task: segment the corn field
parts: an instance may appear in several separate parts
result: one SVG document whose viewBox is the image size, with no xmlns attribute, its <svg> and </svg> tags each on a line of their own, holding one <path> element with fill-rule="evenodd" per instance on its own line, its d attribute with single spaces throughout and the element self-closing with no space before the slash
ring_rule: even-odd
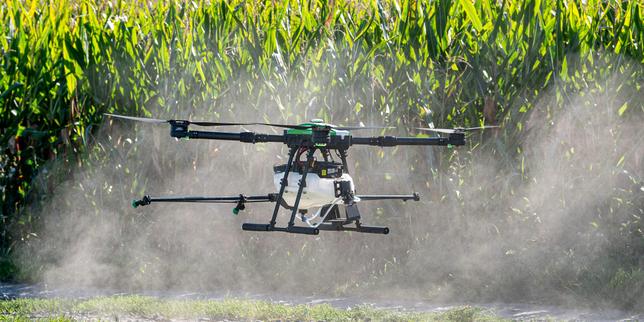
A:
<svg viewBox="0 0 644 322">
<path fill-rule="evenodd" d="M 17 268 L 13 253 L 23 244 L 37 243 L 44 223 L 33 207 L 54 198 L 54 188 L 64 180 L 78 175 L 74 169 L 99 167 L 132 132 L 109 133 L 113 147 L 103 141 L 104 113 L 165 118 L 187 118 L 195 115 L 212 120 L 299 122 L 318 117 L 340 124 L 367 123 L 397 127 L 402 134 L 421 135 L 412 129 L 432 124 L 438 127 L 500 125 L 501 129 L 475 137 L 467 148 L 438 155 L 416 184 L 430 183 L 440 188 L 430 196 L 430 205 L 438 204 L 461 185 L 478 183 L 470 169 L 479 151 L 488 150 L 503 165 L 496 180 L 499 190 L 486 192 L 489 202 L 468 205 L 468 200 L 456 195 L 457 212 L 501 215 L 484 217 L 494 231 L 512 230 L 513 225 L 530 225 L 530 205 L 524 204 L 493 210 L 516 194 L 515 186 L 535 180 L 524 162 L 531 128 L 548 128 L 578 93 L 595 93 L 614 89 L 609 112 L 593 105 L 592 94 L 581 100 L 600 117 L 614 117 L 617 124 L 644 122 L 644 7 L 640 1 L 569 1 L 559 0 L 495 1 L 315 1 L 167 1 L 145 2 L 74 0 L 68 1 L 8 0 L 0 4 L 0 145 L 2 278 L 35 278 L 39 267 Z M 606 157 L 617 172 L 630 174 L 605 203 L 576 221 L 583 239 L 599 234 L 614 242 L 613 258 L 600 268 L 578 262 L 563 245 L 559 256 L 567 258 L 532 273 L 538 283 L 558 275 L 561 290 L 587 297 L 607 297 L 619 305 L 632 308 L 641 303 L 644 275 L 642 268 L 644 249 L 641 218 L 644 200 L 637 184 L 643 183 L 641 138 L 627 152 L 608 146 Z M 123 168 L 133 179 L 120 184 L 126 192 L 113 193 L 105 187 L 81 190 L 89 201 L 99 194 L 115 199 L 137 195 L 146 188 L 146 181 L 132 169 Z M 372 275 L 410 274 L 395 259 L 377 267 Z M 413 240 L 391 246 L 394 253 L 431 242 L 431 237 L 415 234 Z M 558 152 L 579 175 L 592 172 L 592 167 L 579 170 L 574 165 L 584 163 L 568 150 Z M 426 155 L 418 152 L 411 157 L 411 168 L 419 169 L 426 165 Z M 403 152 L 379 152 L 374 162 L 385 162 L 389 155 Z M 444 224 L 467 225 L 464 215 Z M 178 166 L 181 162 L 167 161 L 163 168 Z M 461 245 L 483 242 L 472 237 Z M 248 256 L 260 251 L 247 245 Z M 579 268 L 574 272 L 565 271 L 564 266 Z M 136 153 L 136 146 L 128 145 L 129 153 Z M 301 257 L 291 265 L 305 265 Z M 534 255 L 526 245 L 524 256 Z M 491 284 L 508 286 L 493 278 Z M 96 214 L 101 212 L 100 204 L 94 204 Z M 615 146 L 622 143 L 616 134 Z M 417 263 L 419 268 L 431 263 Z"/>
</svg>

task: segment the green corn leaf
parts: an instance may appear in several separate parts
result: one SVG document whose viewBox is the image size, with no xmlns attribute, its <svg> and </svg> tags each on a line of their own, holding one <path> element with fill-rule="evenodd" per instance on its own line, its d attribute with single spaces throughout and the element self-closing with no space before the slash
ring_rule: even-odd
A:
<svg viewBox="0 0 644 322">
<path fill-rule="evenodd" d="M 460 0 L 460 3 L 466 13 L 468 18 L 471 22 L 476 30 L 480 32 L 483 28 L 483 26 L 480 19 L 478 14 L 472 2 L 472 0 Z"/>
</svg>

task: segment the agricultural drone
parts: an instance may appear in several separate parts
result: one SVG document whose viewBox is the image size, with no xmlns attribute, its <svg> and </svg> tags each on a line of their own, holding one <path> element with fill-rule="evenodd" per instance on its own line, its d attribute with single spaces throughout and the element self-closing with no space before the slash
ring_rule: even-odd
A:
<svg viewBox="0 0 644 322">
<path fill-rule="evenodd" d="M 268 224 L 244 223 L 242 229 L 248 231 L 266 232 L 275 231 L 301 234 L 318 235 L 320 230 L 335 231 L 354 231 L 364 233 L 389 234 L 389 228 L 363 225 L 357 203 L 374 200 L 412 200 L 417 201 L 421 198 L 418 193 L 403 195 L 356 195 L 355 183 L 349 173 L 347 163 L 347 150 L 354 145 L 364 145 L 386 147 L 402 145 L 423 145 L 456 146 L 465 145 L 465 132 L 485 127 L 447 129 L 419 128 L 419 129 L 447 134 L 447 137 L 403 137 L 387 136 L 361 137 L 353 136 L 351 131 L 367 129 L 382 129 L 382 127 L 352 127 L 338 126 L 315 119 L 307 123 L 296 125 L 265 123 L 243 123 L 203 122 L 184 120 L 165 120 L 105 114 L 112 117 L 155 124 L 170 124 L 170 137 L 181 138 L 238 141 L 246 143 L 259 143 L 270 142 L 286 144 L 289 149 L 287 163 L 275 166 L 273 181 L 278 192 L 261 195 L 159 197 L 145 196 L 141 199 L 132 201 L 132 207 L 145 206 L 152 203 L 163 202 L 226 203 L 236 204 L 233 210 L 234 215 L 245 208 L 247 203 L 271 202 L 276 203 L 271 218 Z M 251 132 L 222 132 L 189 130 L 189 126 L 209 127 L 244 126 L 259 125 L 284 128 L 283 135 L 264 134 Z M 277 216 L 281 206 L 290 212 L 290 218 L 286 227 L 277 226 Z M 295 221 L 296 217 L 307 226 L 296 226 Z M 310 216 L 308 212 L 316 209 L 315 213 Z"/>
</svg>

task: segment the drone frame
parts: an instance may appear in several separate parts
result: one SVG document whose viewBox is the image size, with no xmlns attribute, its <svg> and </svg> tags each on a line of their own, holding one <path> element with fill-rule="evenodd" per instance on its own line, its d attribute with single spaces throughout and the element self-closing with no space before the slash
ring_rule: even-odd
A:
<svg viewBox="0 0 644 322">
<path fill-rule="evenodd" d="M 132 203 L 133 207 L 143 206 L 155 202 L 232 203 L 237 204 L 232 212 L 236 214 L 241 210 L 245 210 L 245 203 L 276 202 L 269 224 L 243 223 L 242 230 L 260 232 L 277 231 L 300 234 L 317 235 L 320 230 L 337 231 L 353 231 L 365 233 L 389 234 L 389 227 L 365 226 L 360 221 L 360 214 L 354 201 L 387 200 L 417 201 L 421 199 L 417 192 L 407 195 L 353 195 L 344 187 L 336 187 L 336 197 L 341 197 L 345 205 L 345 218 L 340 220 L 338 205 L 328 205 L 323 207 L 337 207 L 330 210 L 335 212 L 335 220 L 321 222 L 317 227 L 296 226 L 295 221 L 306 182 L 306 177 L 315 161 L 314 157 L 315 151 L 320 151 L 326 160 L 330 150 L 336 150 L 341 160 L 344 171 L 348 173 L 347 158 L 347 150 L 354 145 L 364 145 L 386 147 L 402 145 L 411 145 L 456 146 L 465 144 L 464 133 L 459 131 L 452 133 L 447 137 L 401 137 L 389 136 L 355 137 L 346 131 L 340 131 L 328 124 L 307 123 L 304 127 L 300 125 L 284 131 L 283 135 L 266 134 L 251 132 L 234 132 L 196 131 L 187 129 L 190 124 L 200 124 L 182 120 L 169 120 L 171 136 L 176 138 L 221 140 L 236 141 L 247 143 L 263 143 L 270 142 L 286 144 L 289 148 L 288 159 L 283 176 L 280 181 L 279 192 L 264 195 L 246 196 L 242 194 L 235 196 L 197 197 L 154 197 L 146 196 Z M 289 207 L 284 201 L 283 196 L 288 183 L 288 177 L 295 163 L 298 151 L 307 151 L 306 160 L 303 165 L 293 206 Z M 281 206 L 291 211 L 290 218 L 286 227 L 277 226 L 277 216 Z M 355 227 L 345 226 L 354 223 Z"/>
</svg>

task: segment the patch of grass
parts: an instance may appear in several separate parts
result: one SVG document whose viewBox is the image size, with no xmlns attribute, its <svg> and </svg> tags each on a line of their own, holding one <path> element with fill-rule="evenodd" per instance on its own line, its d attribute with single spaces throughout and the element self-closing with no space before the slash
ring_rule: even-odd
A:
<svg viewBox="0 0 644 322">
<path fill-rule="evenodd" d="M 167 319 L 176 318 L 191 319 L 202 318 L 244 320 L 248 319 L 269 320 L 374 320 L 452 321 L 499 321 L 502 320 L 484 309 L 466 306 L 435 313 L 419 312 L 406 312 L 378 309 L 366 306 L 361 306 L 345 310 L 332 307 L 328 304 L 312 305 L 298 305 L 278 304 L 265 301 L 237 299 L 213 300 L 187 300 L 163 299 L 141 296 L 114 296 L 112 297 L 99 297 L 81 300 L 63 299 L 17 299 L 0 302 L 0 319 L 9 318 L 20 320 L 45 319 L 51 321 L 62 321 L 89 318 L 116 318 Z"/>
</svg>

